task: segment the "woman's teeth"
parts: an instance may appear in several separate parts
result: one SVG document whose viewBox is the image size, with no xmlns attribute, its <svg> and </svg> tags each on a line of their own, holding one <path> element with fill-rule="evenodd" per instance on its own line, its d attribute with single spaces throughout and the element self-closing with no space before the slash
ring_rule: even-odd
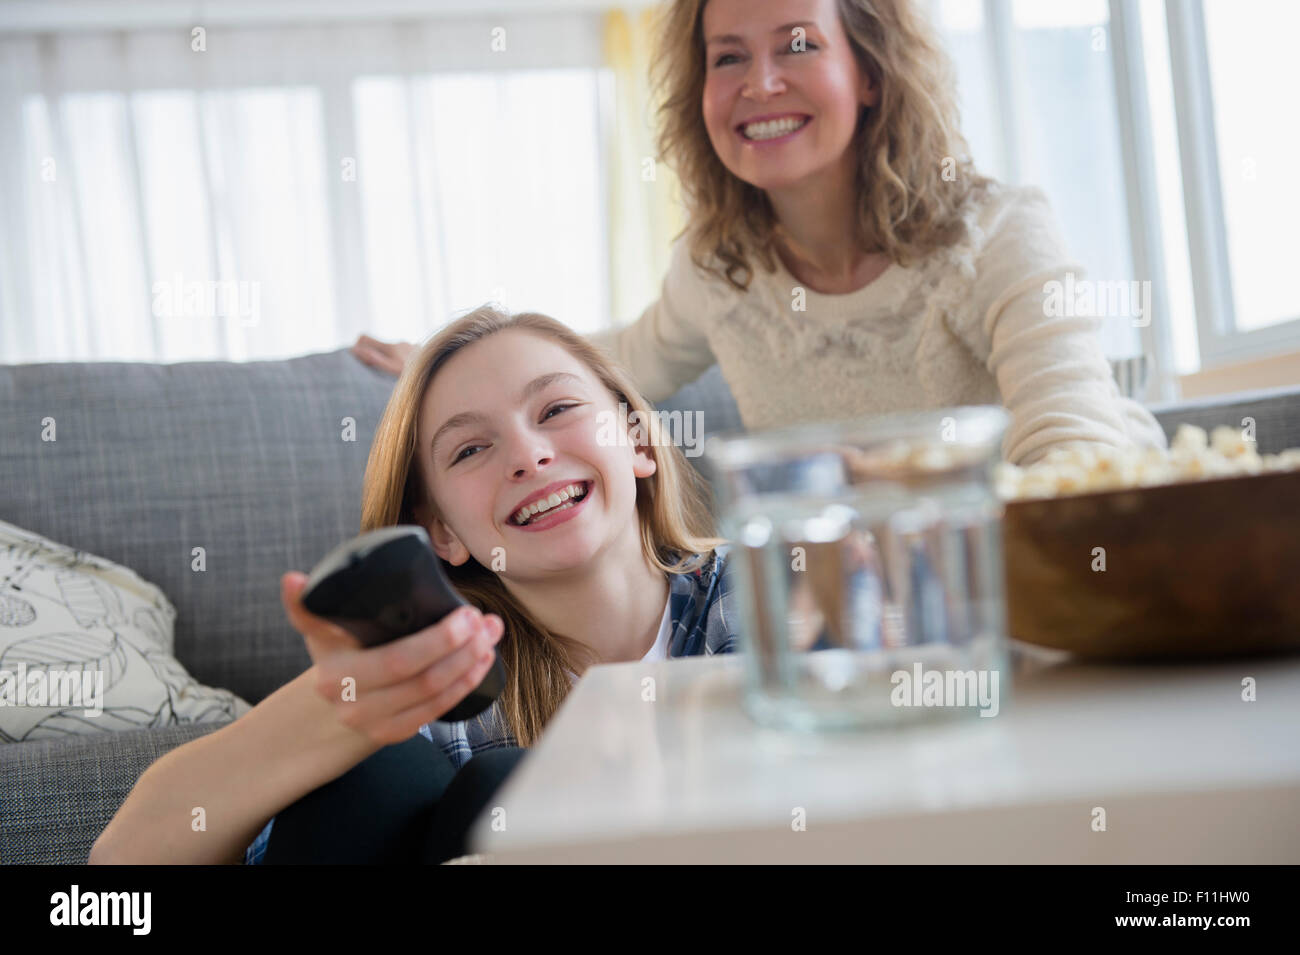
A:
<svg viewBox="0 0 1300 955">
<path fill-rule="evenodd" d="M 524 525 L 530 522 L 535 515 L 566 509 L 573 506 L 585 496 L 586 486 L 582 482 L 564 487 L 545 498 L 541 499 L 519 510 L 511 519 L 518 525 Z"/>
<path fill-rule="evenodd" d="M 788 117 L 781 119 L 748 124 L 743 127 L 743 132 L 745 137 L 752 140 L 764 140 L 786 135 L 800 128 L 808 122 L 811 117 Z"/>
</svg>

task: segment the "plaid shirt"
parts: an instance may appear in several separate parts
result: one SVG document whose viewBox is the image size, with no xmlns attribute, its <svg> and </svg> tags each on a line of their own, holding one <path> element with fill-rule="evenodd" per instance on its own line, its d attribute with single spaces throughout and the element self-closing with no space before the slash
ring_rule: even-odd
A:
<svg viewBox="0 0 1300 955">
<path fill-rule="evenodd" d="M 733 596 L 731 575 L 728 571 L 730 545 L 720 545 L 700 568 L 693 572 L 669 575 L 669 610 L 671 630 L 667 651 L 668 658 L 735 652 L 738 633 L 738 618 Z M 518 744 L 505 724 L 499 701 L 471 720 L 452 723 L 434 722 L 420 727 L 419 733 L 439 746 L 458 769 L 479 752 Z M 274 819 L 273 817 L 245 852 L 246 864 L 260 864 L 265 853 Z"/>
</svg>

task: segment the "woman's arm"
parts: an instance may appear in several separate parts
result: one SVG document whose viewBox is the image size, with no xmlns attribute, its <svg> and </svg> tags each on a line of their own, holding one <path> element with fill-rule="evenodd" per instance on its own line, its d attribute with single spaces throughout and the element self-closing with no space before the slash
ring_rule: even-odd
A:
<svg viewBox="0 0 1300 955">
<path fill-rule="evenodd" d="M 684 236 L 675 243 L 668 273 L 664 278 L 660 299 L 648 306 L 636 322 L 622 328 L 590 335 L 589 339 L 626 369 L 641 392 L 651 402 L 662 401 L 703 374 L 715 361 L 705 330 L 727 291 L 718 280 L 701 272 L 691 260 Z"/>
<path fill-rule="evenodd" d="M 282 600 L 292 624 L 305 638 L 314 665 L 231 724 L 169 752 L 148 768 L 92 849 L 89 862 L 116 864 L 163 863 L 239 863 L 250 843 L 278 811 L 339 776 L 387 744 L 409 739 L 422 726 L 449 711 L 483 681 L 494 657 L 492 649 L 504 630 L 501 618 L 464 607 L 434 625 L 380 647 L 362 648 L 348 632 L 304 610 L 299 597 L 308 577 L 295 572 L 282 577 Z M 355 690 L 345 697 L 345 684 Z"/>
<path fill-rule="evenodd" d="M 1102 348 L 1095 317 L 1045 317 L 1043 284 L 1063 280 L 1063 273 L 1048 273 L 1010 290 L 1011 295 L 996 307 L 989 368 L 995 373 L 1004 404 L 1013 417 L 1003 444 L 1007 461 L 1023 466 L 1035 463 L 1052 450 L 1098 446 L 1118 448 L 1130 446 L 1167 447 L 1163 430 L 1150 411 L 1137 402 L 1121 396 L 1111 367 Z"/>
<path fill-rule="evenodd" d="M 1100 318 L 1087 315 L 1061 314 L 1051 300 L 1052 283 L 1067 283 L 1070 272 L 1081 279 L 1083 270 L 1068 258 L 1056 221 L 1040 189 L 1010 190 L 983 223 L 989 237 L 974 266 L 977 274 L 968 314 L 978 320 L 959 324 L 955 329 L 995 377 L 1003 403 L 1013 418 L 1002 445 L 1006 460 L 1019 465 L 1033 464 L 1053 449 L 1102 445 L 1116 448 L 1135 445 L 1166 447 L 1164 432 L 1152 414 L 1138 402 L 1121 396 L 1099 335 Z"/>
</svg>

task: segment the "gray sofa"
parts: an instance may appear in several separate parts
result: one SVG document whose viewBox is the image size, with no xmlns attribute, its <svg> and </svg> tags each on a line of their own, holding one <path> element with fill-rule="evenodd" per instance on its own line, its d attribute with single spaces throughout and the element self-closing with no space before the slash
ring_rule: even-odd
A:
<svg viewBox="0 0 1300 955">
<path fill-rule="evenodd" d="M 310 665 L 301 639 L 285 620 L 278 594 L 278 580 L 286 569 L 308 570 L 319 557 L 359 528 L 361 483 L 373 433 L 394 382 L 341 350 L 280 361 L 172 364 L 82 363 L 0 366 L 0 518 L 63 544 L 117 561 L 162 587 L 176 607 L 175 655 L 202 683 L 231 689 L 253 705 Z M 0 745 L 0 863 L 80 863 L 144 769 L 167 750 L 219 727 L 205 724 Z M 1211 426 L 1255 417 L 1261 452 L 1300 445 L 1300 387 L 1155 410 L 1170 433 L 1180 420 Z M 703 411 L 707 432 L 740 430 L 739 414 L 716 367 L 660 406 Z M 191 571 L 191 547 L 206 548 L 207 571 Z M 42 419 L 56 418 L 58 441 L 41 442 Z M 343 441 L 344 418 L 355 421 L 355 441 Z"/>
</svg>

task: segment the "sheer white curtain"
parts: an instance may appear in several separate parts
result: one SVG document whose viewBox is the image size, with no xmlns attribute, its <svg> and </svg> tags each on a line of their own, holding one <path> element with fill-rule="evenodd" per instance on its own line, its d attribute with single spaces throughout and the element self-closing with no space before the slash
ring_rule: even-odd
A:
<svg viewBox="0 0 1300 955">
<path fill-rule="evenodd" d="M 255 359 L 343 346 L 361 331 L 418 341 L 457 313 L 493 298 L 514 309 L 543 310 L 584 331 L 606 326 L 610 309 L 601 177 L 600 24 L 594 15 L 335 26 L 62 34 L 0 39 L 0 361 Z"/>
<path fill-rule="evenodd" d="M 1134 279 L 1123 184 L 1122 148 L 1113 87 L 1107 0 L 928 0 L 931 13 L 957 69 L 964 130 L 978 168 L 1002 181 L 1039 186 L 1048 196 L 1072 254 L 1086 267 L 1089 279 L 1105 281 Z M 1099 330 L 1104 350 L 1113 358 L 1140 353 L 1141 339 L 1128 318 L 1103 320 Z"/>
</svg>

